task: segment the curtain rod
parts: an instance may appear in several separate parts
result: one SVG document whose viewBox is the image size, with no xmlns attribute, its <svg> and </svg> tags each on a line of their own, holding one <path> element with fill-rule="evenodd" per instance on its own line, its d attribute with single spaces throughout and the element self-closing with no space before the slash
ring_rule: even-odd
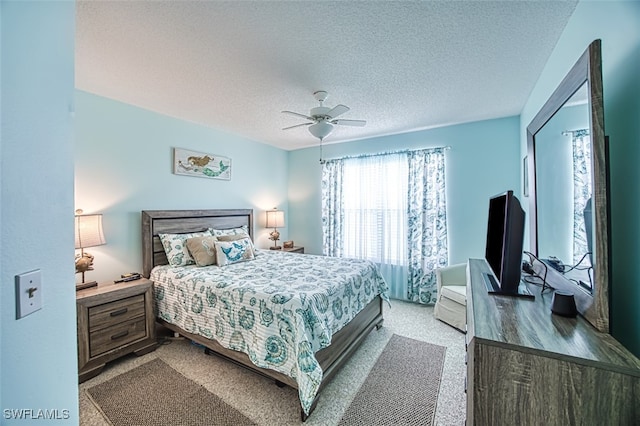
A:
<svg viewBox="0 0 640 426">
<path fill-rule="evenodd" d="M 440 150 L 447 151 L 453 148 L 449 145 L 447 146 L 435 147 L 414 149 L 410 149 L 391 151 L 379 152 L 381 153 L 366 154 L 352 155 L 336 158 L 326 159 L 322 159 L 323 162 L 337 160 L 341 160 L 355 158 L 362 158 L 386 155 L 405 153 L 421 151 L 427 150 L 431 150 L 435 151 Z"/>
</svg>

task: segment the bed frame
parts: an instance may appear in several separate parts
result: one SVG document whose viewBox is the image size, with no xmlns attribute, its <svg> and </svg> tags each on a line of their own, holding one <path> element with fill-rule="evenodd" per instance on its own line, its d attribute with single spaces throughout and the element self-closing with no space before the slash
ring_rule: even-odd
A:
<svg viewBox="0 0 640 426">
<path fill-rule="evenodd" d="M 158 237 L 158 233 L 182 233 L 203 231 L 209 228 L 224 229 L 247 226 L 251 237 L 253 238 L 253 209 L 223 209 L 221 210 L 152 210 L 142 211 L 142 239 L 143 275 L 148 278 L 153 267 L 168 263 L 163 247 Z M 379 329 L 383 325 L 382 300 L 378 295 L 353 320 L 334 335 L 330 346 L 317 352 L 316 357 L 323 371 L 323 379 L 308 416 L 301 408 L 301 417 L 304 422 L 315 408 L 321 390 L 356 350 L 373 328 Z M 276 371 L 255 366 L 246 354 L 222 347 L 218 342 L 186 331 L 157 317 L 157 321 L 167 328 L 205 347 L 205 353 L 213 353 L 268 378 L 274 379 L 279 387 L 285 385 L 298 389 L 298 385 L 295 380 Z"/>
</svg>

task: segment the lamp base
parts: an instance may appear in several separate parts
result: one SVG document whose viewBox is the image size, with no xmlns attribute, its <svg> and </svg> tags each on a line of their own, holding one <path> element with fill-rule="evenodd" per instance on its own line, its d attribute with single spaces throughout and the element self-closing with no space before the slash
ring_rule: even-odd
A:
<svg viewBox="0 0 640 426">
<path fill-rule="evenodd" d="M 95 287 L 98 285 L 97 281 L 90 281 L 92 282 L 81 283 L 77 283 L 76 286 L 76 291 L 78 291 L 89 288 Z"/>
<path fill-rule="evenodd" d="M 280 246 L 272 246 L 271 245 L 270 250 L 280 250 L 283 248 Z"/>
</svg>

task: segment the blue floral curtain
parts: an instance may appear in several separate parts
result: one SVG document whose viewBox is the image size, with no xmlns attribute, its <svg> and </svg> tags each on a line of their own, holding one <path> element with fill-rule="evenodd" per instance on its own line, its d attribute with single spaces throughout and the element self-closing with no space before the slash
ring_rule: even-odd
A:
<svg viewBox="0 0 640 426">
<path fill-rule="evenodd" d="M 448 257 L 445 182 L 445 165 L 443 149 L 435 149 L 409 152 L 408 223 L 409 286 L 408 299 L 414 301 L 425 304 L 434 304 L 437 296 L 435 269 L 448 265 Z"/>
<path fill-rule="evenodd" d="M 324 163 L 322 173 L 322 211 L 323 251 L 325 255 L 367 258 L 376 262 L 389 287 L 391 297 L 427 304 L 435 303 L 436 296 L 435 269 L 447 265 L 448 257 L 445 186 L 445 173 L 444 148 L 414 151 L 407 151 L 330 160 Z M 390 217 L 377 218 L 376 226 L 371 227 L 372 217 L 381 212 Z M 354 212 L 352 204 L 360 205 L 361 212 Z M 400 189 L 407 194 L 400 197 L 394 196 Z M 381 188 L 392 182 L 391 188 Z M 351 194 L 345 203 L 345 193 Z M 363 198 L 354 203 L 352 198 Z M 401 166 L 392 166 L 400 160 Z M 392 199 L 398 199 L 396 208 Z M 395 216 L 398 208 L 401 216 Z M 371 233 L 380 234 L 372 238 Z"/>
<path fill-rule="evenodd" d="M 591 185 L 591 148 L 590 137 L 588 129 L 573 131 L 572 145 L 573 151 L 573 171 L 574 211 L 573 215 L 574 219 L 573 232 L 573 264 L 577 264 L 589 250 L 588 248 L 587 237 L 584 218 L 584 211 L 590 198 L 592 193 Z"/>
<path fill-rule="evenodd" d="M 344 217 L 343 177 L 344 164 L 342 160 L 333 160 L 324 162 L 322 173 L 322 181 L 321 185 L 322 199 L 322 220 L 323 242 L 323 253 L 328 256 L 343 257 L 344 235 L 343 229 Z"/>
</svg>

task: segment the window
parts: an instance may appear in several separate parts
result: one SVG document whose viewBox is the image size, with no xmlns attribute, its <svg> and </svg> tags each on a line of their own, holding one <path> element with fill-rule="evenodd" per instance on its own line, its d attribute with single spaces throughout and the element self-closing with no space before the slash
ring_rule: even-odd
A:
<svg viewBox="0 0 640 426">
<path fill-rule="evenodd" d="M 323 166 L 322 181 L 322 209 L 323 249 L 325 255 L 366 259 L 376 263 L 390 288 L 390 297 L 432 304 L 436 298 L 435 269 L 448 263 L 444 160 L 444 148 L 432 149 L 355 157 L 326 161 Z"/>
<path fill-rule="evenodd" d="M 392 154 L 371 157 L 355 158 L 345 160 L 343 182 L 344 204 L 344 256 L 366 259 L 379 263 L 394 264 L 404 264 L 407 257 L 406 251 L 407 193 L 408 168 L 406 155 Z"/>
</svg>

